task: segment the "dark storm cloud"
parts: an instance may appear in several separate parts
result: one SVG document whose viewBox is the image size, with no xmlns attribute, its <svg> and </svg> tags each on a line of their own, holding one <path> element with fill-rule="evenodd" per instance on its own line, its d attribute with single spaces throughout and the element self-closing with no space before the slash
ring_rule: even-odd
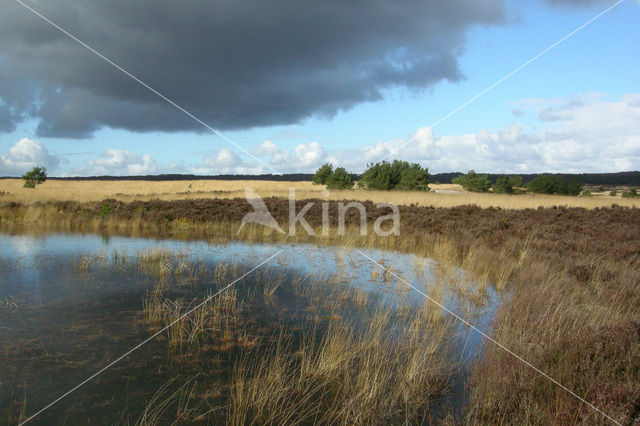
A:
<svg viewBox="0 0 640 426">
<path fill-rule="evenodd" d="M 221 129 L 292 123 L 312 115 L 329 116 L 362 102 L 380 100 L 386 90 L 396 87 L 425 88 L 441 80 L 458 81 L 461 77 L 457 59 L 463 49 L 466 30 L 475 25 L 492 25 L 504 22 L 503 0 L 357 0 L 289 1 L 228 0 L 179 2 L 167 1 L 94 0 L 90 2 L 57 1 L 30 3 L 37 10 L 208 123 Z M 87 137 L 104 125 L 136 131 L 204 130 L 197 124 L 15 2 L 8 1 L 0 17 L 0 131 L 9 129 L 28 114 L 39 120 L 38 134 L 50 136 Z"/>
</svg>

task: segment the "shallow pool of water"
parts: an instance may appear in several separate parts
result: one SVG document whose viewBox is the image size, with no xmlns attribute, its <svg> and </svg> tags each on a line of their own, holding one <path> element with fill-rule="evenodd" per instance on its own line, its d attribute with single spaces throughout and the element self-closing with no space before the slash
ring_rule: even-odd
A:
<svg viewBox="0 0 640 426">
<path fill-rule="evenodd" d="M 162 286 L 165 309 L 173 301 L 204 300 L 205 295 L 224 286 L 275 254 L 271 260 L 237 284 L 245 318 L 233 344 L 215 346 L 210 340 L 205 364 L 197 357 L 177 356 L 167 349 L 169 337 L 162 334 L 32 420 L 34 424 L 61 424 L 71 422 L 129 423 L 138 421 L 158 390 L 169 381 L 174 384 L 186 383 L 195 375 L 217 378 L 212 383 L 224 382 L 232 375 L 237 345 L 262 330 L 266 334 L 285 326 L 297 331 L 308 326 L 311 311 L 316 307 L 315 319 L 336 314 L 325 300 L 338 293 L 321 290 L 312 294 L 305 292 L 305 286 L 320 281 L 350 289 L 341 292 L 352 308 L 345 316 L 365 324 L 377 304 L 398 311 L 425 303 L 423 296 L 370 260 L 374 260 L 483 330 L 487 331 L 496 309 L 499 298 L 490 287 L 479 292 L 463 271 L 454 271 L 444 280 L 436 262 L 411 255 L 374 250 L 306 245 L 233 243 L 217 245 L 196 241 L 159 240 L 72 234 L 52 234 L 43 236 L 0 235 L 0 340 L 3 346 L 0 357 L 0 415 L 12 422 L 24 420 L 151 335 L 155 329 L 144 322 L 142 313 L 153 292 Z M 441 410 L 459 411 L 466 398 L 463 386 L 469 360 L 478 355 L 482 348 L 482 339 L 458 323 L 452 335 L 452 360 L 460 365 L 434 404 Z M 278 275 L 285 284 L 273 291 L 277 299 L 255 296 L 255 280 L 264 279 L 265 270 Z M 141 268 L 145 253 L 172 253 L 167 265 L 154 263 L 152 269 Z M 208 422 L 220 421 L 222 414 L 214 412 L 203 418 Z M 175 416 L 174 409 L 170 414 L 163 412 L 158 418 Z M 388 332 L 403 326 L 400 319 Z M 191 265 L 183 275 L 180 265 Z M 165 274 L 159 267 L 169 268 Z"/>
</svg>

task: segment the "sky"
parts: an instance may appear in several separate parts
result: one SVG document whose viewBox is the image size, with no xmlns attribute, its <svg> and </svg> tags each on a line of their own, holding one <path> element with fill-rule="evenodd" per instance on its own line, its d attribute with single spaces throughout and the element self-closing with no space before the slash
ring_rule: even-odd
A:
<svg viewBox="0 0 640 426">
<path fill-rule="evenodd" d="M 640 169 L 640 1 L 625 0 L 536 59 L 543 52 L 616 2 L 600 0 L 330 0 L 318 1 L 200 0 L 187 2 L 108 0 L 22 0 L 32 11 L 14 0 L 5 0 L 0 17 L 0 176 L 19 176 L 34 166 L 46 166 L 50 176 L 139 175 L 171 173 L 216 174 L 310 173 L 327 161 L 357 174 L 376 161 L 399 159 L 420 163 L 434 173 L 473 170 L 492 173 L 585 172 L 614 172 Z M 110 60 L 112 65 L 38 16 L 34 10 Z"/>
</svg>

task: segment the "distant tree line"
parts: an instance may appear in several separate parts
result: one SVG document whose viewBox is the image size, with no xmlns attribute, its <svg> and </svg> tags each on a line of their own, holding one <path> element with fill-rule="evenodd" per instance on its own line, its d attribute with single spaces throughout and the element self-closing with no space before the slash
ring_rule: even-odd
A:
<svg viewBox="0 0 640 426">
<path fill-rule="evenodd" d="M 576 196 L 582 194 L 582 186 L 577 179 L 566 179 L 556 175 L 539 175 L 525 185 L 521 177 L 512 175 L 502 175 L 497 178 L 493 184 L 489 178 L 489 174 L 478 174 L 472 170 L 465 174 L 460 175 L 452 179 L 452 183 L 461 185 L 465 190 L 473 192 L 487 192 L 491 189 L 495 193 L 511 194 L 518 190 L 522 191 L 526 185 L 526 191 L 535 193 L 546 194 L 571 195 Z M 584 193 L 585 197 L 591 193 Z"/>
<path fill-rule="evenodd" d="M 97 176 L 75 177 L 48 177 L 47 180 L 68 180 L 75 181 L 92 180 L 115 181 L 127 180 L 142 181 L 170 181 L 193 180 L 248 180 L 300 182 L 312 180 L 313 173 L 297 173 L 295 174 L 286 174 L 234 175 L 230 174 L 218 175 L 168 174 L 135 176 Z M 615 186 L 640 186 L 640 171 L 630 171 L 632 172 L 577 174 L 559 174 L 551 175 L 567 179 L 575 179 L 583 185 L 591 185 L 598 186 L 602 185 Z M 452 180 L 462 174 L 461 172 L 430 174 L 430 182 L 452 183 Z M 528 183 L 541 174 L 521 174 L 520 176 L 524 184 Z M 493 186 L 503 174 L 487 174 L 489 180 Z M 360 180 L 360 175 L 351 173 L 354 180 Z M 517 175 L 506 174 L 507 177 L 514 177 Z M 13 176 L 5 176 L 1 178 L 10 178 Z"/>
<path fill-rule="evenodd" d="M 555 176 L 566 180 L 570 180 L 574 179 L 583 185 L 589 185 L 598 186 L 602 185 L 615 186 L 640 186 L 640 171 L 632 171 L 628 172 L 606 173 L 559 174 L 542 173 L 536 174 L 486 174 L 492 186 L 501 176 L 514 177 L 520 177 L 525 185 L 539 176 L 544 175 Z M 432 174 L 432 181 L 437 181 L 441 183 L 453 183 L 452 180 L 462 174 L 461 172 L 452 172 L 448 173 Z"/>
<path fill-rule="evenodd" d="M 131 176 L 105 176 L 49 177 L 49 180 L 58 180 L 81 181 L 91 180 L 106 181 L 120 181 L 124 180 L 139 181 L 169 181 L 200 180 L 247 180 L 270 181 L 281 181 L 298 182 L 309 181 L 313 175 L 308 173 L 295 173 L 293 174 L 264 174 L 254 175 L 242 174 L 204 175 L 182 174 L 137 175 Z"/>
<path fill-rule="evenodd" d="M 313 183 L 325 185 L 330 189 L 352 189 L 356 179 L 360 189 L 377 190 L 428 191 L 431 176 L 426 168 L 417 163 L 410 163 L 406 161 L 394 160 L 393 162 L 383 161 L 368 165 L 366 170 L 358 177 L 341 167 L 334 169 L 330 163 L 323 164 L 311 178 Z M 577 177 L 586 175 L 571 175 L 549 174 L 524 175 L 533 178 L 527 181 L 521 175 L 501 175 L 479 174 L 472 170 L 467 173 L 453 176 L 440 174 L 432 177 L 439 177 L 449 178 L 451 183 L 460 184 L 465 190 L 473 192 L 491 192 L 503 194 L 510 194 L 526 191 L 543 194 L 573 195 L 592 196 L 591 192 L 583 188 L 581 183 Z M 625 172 L 617 174 L 602 174 L 606 176 L 622 175 L 627 178 L 632 177 L 640 172 Z M 622 194 L 625 198 L 638 196 L 637 191 L 633 189 Z"/>
</svg>

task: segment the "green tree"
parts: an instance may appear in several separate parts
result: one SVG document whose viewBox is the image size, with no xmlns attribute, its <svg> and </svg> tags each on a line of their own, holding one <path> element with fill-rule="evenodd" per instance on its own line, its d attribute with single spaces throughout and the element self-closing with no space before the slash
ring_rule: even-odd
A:
<svg viewBox="0 0 640 426">
<path fill-rule="evenodd" d="M 536 193 L 547 194 L 554 194 L 556 191 L 556 182 L 553 176 L 547 175 L 540 175 L 530 181 L 527 187 L 528 191 Z"/>
<path fill-rule="evenodd" d="M 628 191 L 626 191 L 621 194 L 622 197 L 625 198 L 633 198 L 638 197 L 637 189 L 636 188 L 632 188 Z"/>
<path fill-rule="evenodd" d="M 332 189 L 350 189 L 353 187 L 354 183 L 352 176 L 343 168 L 339 167 L 332 173 L 327 177 L 326 182 L 327 188 Z"/>
<path fill-rule="evenodd" d="M 412 190 L 429 191 L 429 176 L 428 169 L 421 167 L 418 163 L 409 164 L 405 162 L 405 164 L 401 170 L 399 182 L 396 186 L 397 189 L 402 190 Z"/>
<path fill-rule="evenodd" d="M 512 179 L 507 176 L 503 175 L 498 178 L 496 182 L 493 186 L 493 191 L 496 193 L 504 193 L 509 194 L 513 193 L 514 184 Z"/>
<path fill-rule="evenodd" d="M 373 164 L 369 164 L 362 176 L 360 181 L 366 189 L 373 190 L 391 190 L 395 189 L 402 190 L 428 190 L 429 176 L 428 169 L 422 167 L 417 163 L 410 163 L 406 161 L 395 160 L 391 163 L 384 161 Z"/>
<path fill-rule="evenodd" d="M 551 194 L 572 195 L 576 196 L 580 194 L 582 190 L 581 184 L 576 179 L 568 180 L 564 179 L 558 176 L 546 175 L 539 175 L 530 182 L 527 187 L 528 191 L 536 193 L 547 194 Z"/>
<path fill-rule="evenodd" d="M 487 174 L 479 175 L 474 170 L 470 170 L 466 175 L 461 175 L 457 177 L 452 179 L 452 183 L 461 185 L 465 190 L 473 192 L 487 192 L 491 186 L 491 184 Z"/>
<path fill-rule="evenodd" d="M 392 168 L 390 163 L 386 161 L 384 161 L 377 163 L 368 165 L 360 180 L 366 189 L 373 190 L 390 190 L 392 187 Z"/>
<path fill-rule="evenodd" d="M 24 181 L 24 188 L 35 188 L 37 184 L 41 184 L 46 181 L 47 177 L 46 172 L 46 167 L 34 167 L 32 170 L 24 174 L 22 178 Z"/>
<path fill-rule="evenodd" d="M 514 188 L 522 188 L 523 186 L 523 181 L 521 176 L 516 176 L 518 175 L 510 177 L 513 187 Z"/>
<path fill-rule="evenodd" d="M 315 184 L 326 184 L 327 179 L 333 172 L 333 166 L 329 163 L 325 163 L 318 169 L 312 178 L 312 182 Z"/>
</svg>

